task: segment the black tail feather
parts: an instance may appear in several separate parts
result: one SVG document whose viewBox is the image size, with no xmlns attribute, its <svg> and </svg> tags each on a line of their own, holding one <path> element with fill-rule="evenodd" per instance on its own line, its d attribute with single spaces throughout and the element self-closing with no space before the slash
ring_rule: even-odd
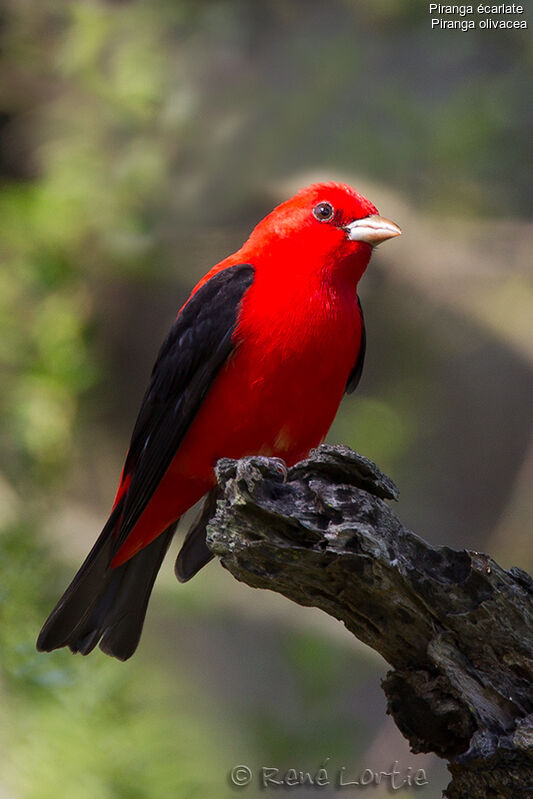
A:
<svg viewBox="0 0 533 799">
<path fill-rule="evenodd" d="M 85 654 L 92 650 L 98 641 L 101 651 L 125 661 L 133 654 L 138 645 L 144 622 L 148 603 L 155 580 L 176 528 L 175 523 L 150 544 L 121 566 L 113 570 L 105 590 L 88 621 L 78 633 L 77 650 L 70 645 L 71 651 L 80 651 Z"/>
<path fill-rule="evenodd" d="M 139 642 L 148 603 L 155 579 L 173 536 L 177 523 L 172 525 L 146 547 L 121 566 L 111 569 L 110 563 L 115 553 L 116 546 L 112 533 L 121 509 L 116 508 L 88 556 L 71 583 L 43 626 L 37 642 L 38 651 L 49 651 L 68 645 L 72 652 L 89 653 L 100 642 L 101 651 L 125 661 L 133 654 Z"/>
<path fill-rule="evenodd" d="M 175 566 L 175 572 L 177 579 L 181 582 L 185 582 L 192 578 L 200 569 L 213 559 L 214 555 L 206 545 L 206 527 L 209 521 L 214 517 L 216 509 L 216 503 L 221 493 L 219 487 L 215 486 L 207 495 L 200 516 L 189 529 L 177 558 Z"/>
</svg>

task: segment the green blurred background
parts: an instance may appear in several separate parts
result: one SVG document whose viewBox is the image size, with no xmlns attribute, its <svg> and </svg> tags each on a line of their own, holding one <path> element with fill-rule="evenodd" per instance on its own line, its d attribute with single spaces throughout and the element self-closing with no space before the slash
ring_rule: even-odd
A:
<svg viewBox="0 0 533 799">
<path fill-rule="evenodd" d="M 430 755 L 413 756 L 386 713 L 379 683 L 387 664 L 327 616 L 238 584 L 214 562 L 184 587 L 174 581 L 170 556 L 157 583 L 140 649 L 125 665 L 97 653 L 85 659 L 62 652 L 38 656 L 33 645 L 41 624 L 101 528 L 112 500 L 128 438 L 158 345 L 192 285 L 211 265 L 239 246 L 257 220 L 279 201 L 311 180 L 326 177 L 350 181 L 404 229 L 404 236 L 379 250 L 361 286 L 369 339 L 366 370 L 357 394 L 345 400 L 330 435 L 376 460 L 399 483 L 401 519 L 432 542 L 487 550 L 505 565 L 532 566 L 527 524 L 531 515 L 532 286 L 529 265 L 533 236 L 529 215 L 531 106 L 526 103 L 532 55 L 530 32 L 431 31 L 427 4 L 392 0 L 200 1 L 5 0 L 3 4 L 0 103 L 0 365 L 0 798 L 5 799 L 157 799 L 236 796 L 227 774 L 236 763 L 316 770 L 326 761 L 332 775 L 344 764 L 352 776 L 364 769 L 425 768 L 429 786 L 399 794 L 437 798 L 448 780 L 444 766 Z M 241 795 L 261 796 L 256 779 Z M 384 787 L 366 790 L 375 797 L 388 795 Z M 316 790 L 298 789 L 298 796 L 315 796 Z"/>
</svg>

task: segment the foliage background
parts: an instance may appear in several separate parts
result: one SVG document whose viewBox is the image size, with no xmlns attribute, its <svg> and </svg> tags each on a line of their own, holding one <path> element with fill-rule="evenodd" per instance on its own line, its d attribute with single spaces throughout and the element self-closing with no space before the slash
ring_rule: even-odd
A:
<svg viewBox="0 0 533 799">
<path fill-rule="evenodd" d="M 448 780 L 442 764 L 425 755 L 412 756 L 386 714 L 379 684 L 387 665 L 321 614 L 238 585 L 214 562 L 186 587 L 174 584 L 170 557 L 156 588 L 140 650 L 124 665 L 96 653 L 86 660 L 61 652 L 37 656 L 33 644 L 42 622 L 106 518 L 135 414 L 158 345 L 191 286 L 208 267 L 240 244 L 256 221 L 287 194 L 315 177 L 337 177 L 353 183 L 405 229 L 404 236 L 378 253 L 361 287 L 369 338 L 366 372 L 357 395 L 345 401 L 329 438 L 346 442 L 376 460 L 401 486 L 400 516 L 434 543 L 487 549 L 505 565 L 532 566 L 527 536 L 531 471 L 531 273 L 530 175 L 531 107 L 524 103 L 532 69 L 530 32 L 431 31 L 426 4 L 399 0 L 173 1 L 6 0 L 3 5 L 0 105 L 0 358 L 2 381 L 0 396 L 0 796 L 17 799 L 235 796 L 226 776 L 234 763 L 314 770 L 327 761 L 332 774 L 343 764 L 354 777 L 364 769 L 426 768 L 430 785 L 406 795 L 437 797 Z M 256 781 L 242 795 L 258 796 Z"/>
</svg>

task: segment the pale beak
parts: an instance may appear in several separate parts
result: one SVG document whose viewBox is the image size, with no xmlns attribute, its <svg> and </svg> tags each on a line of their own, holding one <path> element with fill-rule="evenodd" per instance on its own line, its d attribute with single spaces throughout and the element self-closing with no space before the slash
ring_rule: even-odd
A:
<svg viewBox="0 0 533 799">
<path fill-rule="evenodd" d="M 348 239 L 352 241 L 362 241 L 374 246 L 388 239 L 400 235 L 402 231 L 395 223 L 385 218 L 375 215 L 371 215 L 364 218 L 356 220 L 345 226 Z"/>
</svg>

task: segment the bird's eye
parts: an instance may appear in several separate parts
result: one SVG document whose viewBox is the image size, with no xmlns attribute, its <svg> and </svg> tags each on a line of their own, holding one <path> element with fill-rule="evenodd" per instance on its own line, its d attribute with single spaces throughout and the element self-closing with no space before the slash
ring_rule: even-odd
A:
<svg viewBox="0 0 533 799">
<path fill-rule="evenodd" d="M 315 206 L 313 210 L 313 214 L 318 221 L 327 221 L 331 220 L 334 214 L 334 209 L 332 205 L 328 202 L 321 202 Z"/>
</svg>

